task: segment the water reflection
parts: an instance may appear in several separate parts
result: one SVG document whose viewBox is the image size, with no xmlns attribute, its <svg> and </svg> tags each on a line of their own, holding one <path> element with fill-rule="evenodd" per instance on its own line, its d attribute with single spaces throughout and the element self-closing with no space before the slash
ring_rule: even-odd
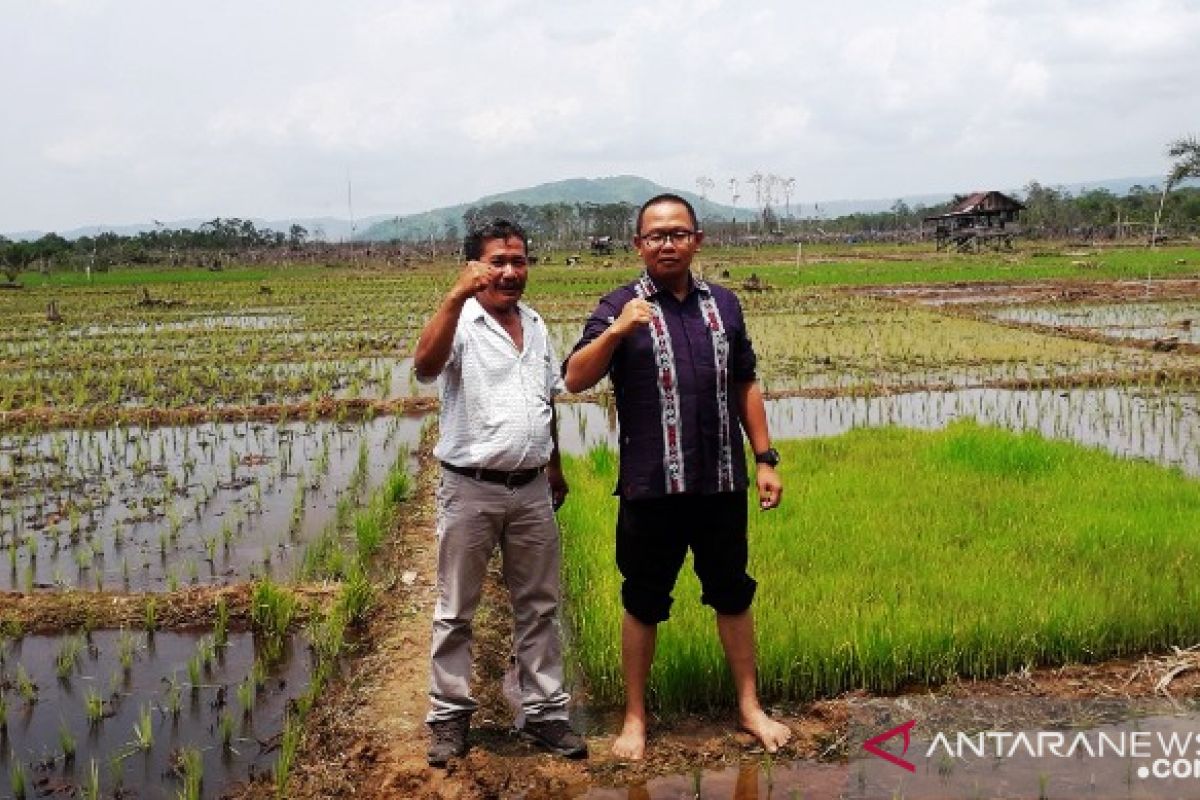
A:
<svg viewBox="0 0 1200 800">
<path fill-rule="evenodd" d="M 1049 438 L 1070 440 L 1088 446 L 1099 447 L 1121 457 L 1147 459 L 1166 466 L 1178 467 L 1193 475 L 1200 475 L 1200 404 L 1196 395 L 1137 388 L 1038 390 L 969 389 L 950 392 L 925 391 L 871 398 L 790 398 L 767 401 L 768 420 L 773 437 L 779 440 L 839 435 L 854 428 L 893 425 L 924 429 L 940 428 L 955 420 L 967 418 L 1017 431 L 1036 431 Z M 560 405 L 560 445 L 568 452 L 578 453 L 600 444 L 617 447 L 615 412 L 595 404 Z"/>
</svg>

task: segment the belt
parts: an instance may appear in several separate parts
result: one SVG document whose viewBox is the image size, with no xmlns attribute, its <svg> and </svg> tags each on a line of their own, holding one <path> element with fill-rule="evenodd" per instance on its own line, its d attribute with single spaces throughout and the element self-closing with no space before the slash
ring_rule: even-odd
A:
<svg viewBox="0 0 1200 800">
<path fill-rule="evenodd" d="M 441 465 L 445 470 L 480 481 L 502 485 L 510 488 L 514 488 L 526 485 L 536 478 L 544 471 L 544 467 L 539 467 L 521 470 L 512 471 L 478 468 L 461 467 L 442 461 Z"/>
</svg>

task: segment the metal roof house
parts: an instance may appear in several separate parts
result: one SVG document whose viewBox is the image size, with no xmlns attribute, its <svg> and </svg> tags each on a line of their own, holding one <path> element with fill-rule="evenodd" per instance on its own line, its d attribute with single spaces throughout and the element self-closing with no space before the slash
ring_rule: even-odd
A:
<svg viewBox="0 0 1200 800">
<path fill-rule="evenodd" d="M 923 235 L 933 234 L 938 250 L 953 247 L 961 252 L 976 251 L 986 247 L 997 249 L 1011 249 L 1013 235 L 1019 232 L 1015 225 L 1021 211 L 1026 208 L 1023 204 L 998 191 L 975 192 L 955 201 L 945 213 L 924 217 L 922 229 Z"/>
</svg>

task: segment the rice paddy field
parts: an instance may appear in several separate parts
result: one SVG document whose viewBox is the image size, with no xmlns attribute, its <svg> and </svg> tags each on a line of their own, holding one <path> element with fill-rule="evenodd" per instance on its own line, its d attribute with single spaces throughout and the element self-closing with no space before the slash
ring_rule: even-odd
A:
<svg viewBox="0 0 1200 800">
<path fill-rule="evenodd" d="M 363 624 L 380 594 L 403 592 L 412 579 L 382 567 L 378 555 L 419 511 L 408 501 L 432 443 L 436 394 L 413 380 L 410 358 L 419 329 L 459 270 L 452 260 L 405 267 L 358 266 L 146 271 L 22 276 L 23 289 L 0 292 L 0 795 L 28 798 L 47 788 L 84 797 L 149 797 L 288 796 L 306 713 L 371 642 Z M 785 455 L 785 505 L 777 512 L 751 515 L 762 694 L 774 703 L 795 703 L 857 689 L 886 693 L 961 676 L 991 676 L 1034 664 L 1085 662 L 1195 643 L 1200 597 L 1192 584 L 1200 525 L 1200 354 L 1189 325 L 1200 305 L 1200 247 L 1076 251 L 1041 244 L 1015 253 L 955 257 L 910 247 L 718 248 L 703 250 L 695 267 L 739 291 L 756 347 L 773 433 Z M 558 416 L 574 491 L 562 514 L 572 677 L 586 702 L 605 709 L 617 701 L 619 598 L 611 552 L 615 419 L 604 384 L 585 396 L 562 398 Z M 687 578 L 678 587 L 675 617 L 663 628 L 652 693 L 659 711 L 727 708 L 730 695 L 710 616 Z M 545 253 L 531 270 L 526 298 L 548 321 L 561 357 L 599 297 L 638 272 L 629 252 L 568 265 L 565 253 Z"/>
</svg>

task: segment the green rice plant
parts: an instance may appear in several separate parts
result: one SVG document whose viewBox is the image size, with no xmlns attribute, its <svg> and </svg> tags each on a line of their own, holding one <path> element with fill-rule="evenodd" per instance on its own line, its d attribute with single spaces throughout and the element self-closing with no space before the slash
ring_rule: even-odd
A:
<svg viewBox="0 0 1200 800">
<path fill-rule="evenodd" d="M 366 615 L 374 598 L 375 590 L 359 562 L 350 571 L 343 583 L 337 599 L 337 609 L 348 624 L 354 624 L 362 620 Z"/>
<path fill-rule="evenodd" d="M 187 662 L 186 666 L 190 688 L 193 694 L 197 693 L 201 686 L 201 677 L 203 666 L 202 658 L 200 654 L 194 654 Z"/>
<path fill-rule="evenodd" d="M 55 663 L 56 673 L 60 681 L 65 681 L 69 680 L 78 662 L 83 646 L 82 638 L 75 636 L 67 636 L 63 641 L 56 656 Z"/>
<path fill-rule="evenodd" d="M 151 597 L 146 599 L 143 609 L 143 626 L 146 631 L 152 633 L 157 630 L 158 625 L 157 614 L 157 602 L 155 598 Z"/>
<path fill-rule="evenodd" d="M 218 724 L 218 731 L 223 750 L 230 753 L 233 749 L 233 742 L 234 722 L 232 717 L 227 711 L 223 711 L 220 716 Z"/>
<path fill-rule="evenodd" d="M 843 436 L 782 443 L 785 498 L 781 508 L 761 514 L 750 497 L 750 572 L 758 581 L 755 611 L 760 692 L 769 701 L 801 701 L 859 689 L 887 693 L 909 685 L 937 685 L 957 676 L 988 678 L 1027 666 L 1087 662 L 1168 647 L 1200 637 L 1200 587 L 1190 576 L 1200 556 L 1189 520 L 1200 518 L 1200 484 L 1178 472 L 1030 434 L 1020 435 L 958 422 L 941 432 L 861 428 Z M 613 554 L 615 456 L 607 450 L 567 459 L 573 497 L 560 514 L 573 657 L 586 675 L 590 693 L 600 702 L 618 702 L 622 696 L 619 649 L 621 616 L 620 585 Z M 690 568 L 681 571 L 670 620 L 660 626 L 651 683 L 654 702 L 664 709 L 705 709 L 727 705 L 734 697 L 710 612 L 699 603 L 700 588 Z"/>
<path fill-rule="evenodd" d="M 15 681 L 18 694 L 27 705 L 32 705 L 38 701 L 38 687 L 32 680 L 25 669 L 23 665 L 18 663 L 16 673 Z"/>
<path fill-rule="evenodd" d="M 76 742 L 70 730 L 66 727 L 65 723 L 60 723 L 58 734 L 59 749 L 63 757 L 65 762 L 69 764 L 73 762 L 76 754 Z"/>
<path fill-rule="evenodd" d="M 142 706 L 139 711 L 138 719 L 134 723 L 133 728 L 135 740 L 134 742 L 137 748 L 143 751 L 148 751 L 152 748 L 154 739 L 153 735 L 152 716 L 151 710 L 149 706 Z"/>
<path fill-rule="evenodd" d="M 28 788 L 29 780 L 23 763 L 18 759 L 14 759 L 9 768 L 9 772 L 10 788 L 15 800 L 26 800 L 28 793 Z"/>
<path fill-rule="evenodd" d="M 217 598 L 215 609 L 214 644 L 218 647 L 225 647 L 228 643 L 228 628 L 230 616 L 227 602 L 224 596 Z"/>
<path fill-rule="evenodd" d="M 290 713 L 285 718 L 280 744 L 280 749 L 276 764 L 274 775 L 275 781 L 275 795 L 278 800 L 284 800 L 287 796 L 287 785 L 299 745 L 302 726 L 296 716 Z"/>
<path fill-rule="evenodd" d="M 243 681 L 239 683 L 236 692 L 237 699 L 244 718 L 250 718 L 253 714 L 256 697 L 255 683 L 252 676 L 248 676 Z"/>
<path fill-rule="evenodd" d="M 200 800 L 203 774 L 203 762 L 200 751 L 194 748 L 189 747 L 181 749 L 178 759 L 178 770 L 182 780 L 182 788 L 177 794 L 177 800 Z"/>
<path fill-rule="evenodd" d="M 93 689 L 89 687 L 85 695 L 85 716 L 90 726 L 94 727 L 98 725 L 103 721 L 105 714 L 105 705 L 103 700 L 99 694 Z"/>
<path fill-rule="evenodd" d="M 210 674 L 217 654 L 217 648 L 213 638 L 204 635 L 197 643 L 197 654 L 205 674 Z"/>
<path fill-rule="evenodd" d="M 100 789 L 99 768 L 95 759 L 89 759 L 89 768 L 83 783 L 79 787 L 83 800 L 99 800 L 100 796 Z"/>
<path fill-rule="evenodd" d="M 274 637 L 282 637 L 287 631 L 296 613 L 298 602 L 295 594 L 286 588 L 272 582 L 268 579 L 264 579 L 255 585 L 252 595 L 251 621 L 255 628 Z"/>
<path fill-rule="evenodd" d="M 118 658 L 123 671 L 127 675 L 131 671 L 136 650 L 136 642 L 132 634 L 127 629 L 121 628 L 118 638 Z"/>
<path fill-rule="evenodd" d="M 178 718 L 181 711 L 182 703 L 182 692 L 177 672 L 173 672 L 170 677 L 166 678 L 167 687 L 164 693 L 165 711 L 170 714 L 173 718 Z"/>
</svg>

